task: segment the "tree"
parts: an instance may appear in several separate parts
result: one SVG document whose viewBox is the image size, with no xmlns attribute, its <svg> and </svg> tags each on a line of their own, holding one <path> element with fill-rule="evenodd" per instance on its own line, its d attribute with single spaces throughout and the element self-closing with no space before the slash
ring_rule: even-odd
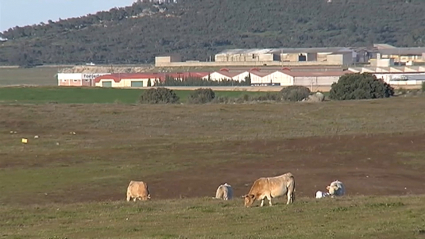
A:
<svg viewBox="0 0 425 239">
<path fill-rule="evenodd" d="M 336 100 L 344 100 L 365 99 L 369 99 L 384 98 L 389 97 L 394 95 L 394 88 L 392 87 L 381 79 L 378 79 L 373 75 L 369 73 L 357 73 L 353 74 L 347 74 L 340 77 L 337 83 L 332 84 L 330 93 L 329 98 Z"/>
<path fill-rule="evenodd" d="M 251 86 L 251 74 L 249 73 L 250 74 L 246 77 L 245 78 L 245 83 L 247 86 Z"/>
<path fill-rule="evenodd" d="M 212 101 L 215 97 L 215 93 L 212 89 L 208 88 L 208 89 L 199 88 L 191 92 L 188 99 L 189 103 L 200 104 L 204 104 Z"/>
<path fill-rule="evenodd" d="M 140 103 L 145 104 L 171 104 L 179 102 L 179 98 L 173 90 L 166 88 L 151 88 L 149 89 L 144 91 L 140 98 Z"/>
<path fill-rule="evenodd" d="M 283 100 L 288 101 L 296 102 L 297 101 L 301 101 L 306 98 L 310 95 L 310 89 L 304 86 L 298 86 L 294 85 L 296 86 L 289 86 L 282 89 L 281 92 Z"/>
</svg>

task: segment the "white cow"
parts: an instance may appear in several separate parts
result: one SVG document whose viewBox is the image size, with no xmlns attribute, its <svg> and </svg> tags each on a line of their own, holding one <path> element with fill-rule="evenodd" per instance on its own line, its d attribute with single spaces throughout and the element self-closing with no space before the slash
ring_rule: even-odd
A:
<svg viewBox="0 0 425 239">
<path fill-rule="evenodd" d="M 233 197 L 233 191 L 232 186 L 226 183 L 219 186 L 216 191 L 216 195 L 215 198 L 220 199 L 227 200 L 231 200 Z"/>
<path fill-rule="evenodd" d="M 327 189 L 330 196 L 332 197 L 337 196 L 341 196 L 345 195 L 345 188 L 344 184 L 340 181 L 339 180 L 335 180 L 328 186 L 325 188 Z"/>
<path fill-rule="evenodd" d="M 257 200 L 261 200 L 261 208 L 264 203 L 264 199 L 267 198 L 269 202 L 269 206 L 273 206 L 272 205 L 271 199 L 277 197 L 284 196 L 282 195 L 287 195 L 287 205 L 293 202 L 295 198 L 295 181 L 294 177 L 291 173 L 287 173 L 282 175 L 274 177 L 263 177 L 256 180 L 253 184 L 248 194 L 241 196 L 245 199 L 244 203 L 245 207 L 249 207 Z"/>
<path fill-rule="evenodd" d="M 320 191 L 317 191 L 316 194 L 316 198 L 323 198 L 329 196 L 329 193 Z"/>
<path fill-rule="evenodd" d="M 142 181 L 130 181 L 130 182 L 127 189 L 127 196 L 126 200 L 129 201 L 132 197 L 134 202 L 138 199 L 143 201 L 151 199 L 151 195 L 150 195 L 147 183 L 146 183 Z"/>
</svg>

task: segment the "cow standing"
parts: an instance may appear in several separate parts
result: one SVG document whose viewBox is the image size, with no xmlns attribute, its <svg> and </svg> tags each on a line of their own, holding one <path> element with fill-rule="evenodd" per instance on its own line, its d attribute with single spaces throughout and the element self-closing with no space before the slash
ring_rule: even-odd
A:
<svg viewBox="0 0 425 239">
<path fill-rule="evenodd" d="M 294 177 L 291 173 L 287 173 L 282 175 L 274 177 L 263 177 L 256 180 L 253 184 L 248 194 L 241 196 L 245 199 L 244 203 L 245 207 L 249 207 L 257 200 L 261 200 L 261 208 L 264 204 L 264 199 L 267 198 L 269 202 L 269 206 L 273 206 L 272 205 L 271 199 L 277 197 L 284 196 L 282 195 L 287 195 L 287 204 L 292 203 L 295 199 L 295 181 Z"/>
<path fill-rule="evenodd" d="M 233 197 L 233 191 L 231 185 L 230 185 L 226 183 L 219 186 L 216 191 L 216 195 L 215 197 L 216 199 L 231 200 Z"/>
<path fill-rule="evenodd" d="M 134 202 L 138 199 L 141 200 L 145 201 L 146 200 L 151 199 L 147 183 L 146 183 L 142 181 L 130 181 L 130 182 L 127 189 L 127 196 L 126 200 L 128 201 L 132 198 Z"/>
</svg>

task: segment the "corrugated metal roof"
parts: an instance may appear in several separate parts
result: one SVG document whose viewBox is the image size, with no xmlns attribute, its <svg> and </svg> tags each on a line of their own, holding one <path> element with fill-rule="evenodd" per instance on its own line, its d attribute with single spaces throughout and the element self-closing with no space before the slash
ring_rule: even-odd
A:
<svg viewBox="0 0 425 239">
<path fill-rule="evenodd" d="M 350 52 L 354 51 L 349 48 L 345 47 L 323 47 L 319 48 L 276 48 L 254 49 L 228 49 L 224 50 L 219 53 L 216 54 L 218 55 L 223 54 L 228 55 L 235 54 L 233 55 L 240 54 L 267 54 L 296 53 L 321 53 L 319 52 L 334 53 Z"/>
<path fill-rule="evenodd" d="M 334 76 L 341 76 L 347 74 L 354 73 L 350 71 L 295 71 L 279 70 L 279 72 L 295 77 L 315 77 Z"/>
<path fill-rule="evenodd" d="M 425 53 L 425 47 L 413 47 L 411 48 L 400 48 L 382 49 L 378 49 L 378 52 L 385 55 L 421 55 Z"/>
<path fill-rule="evenodd" d="M 114 80 L 115 82 L 119 82 L 123 79 L 144 79 L 148 78 L 155 79 L 159 79 L 160 81 L 164 81 L 168 75 L 168 77 L 178 78 L 197 77 L 201 78 L 211 73 L 207 72 L 173 72 L 171 73 L 112 73 L 114 74 L 100 76 L 95 78 L 94 82 L 98 83 L 102 80 Z"/>
</svg>

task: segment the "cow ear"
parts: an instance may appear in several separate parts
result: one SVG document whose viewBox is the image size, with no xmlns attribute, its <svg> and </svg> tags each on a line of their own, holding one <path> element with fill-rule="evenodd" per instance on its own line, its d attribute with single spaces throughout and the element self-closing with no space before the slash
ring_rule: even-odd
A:
<svg viewBox="0 0 425 239">
<path fill-rule="evenodd" d="M 243 196 L 240 197 L 243 198 L 247 197 L 247 195 L 243 195 Z"/>
<path fill-rule="evenodd" d="M 256 198 L 254 197 L 256 196 L 252 194 L 250 195 L 249 195 L 252 199 Z"/>
</svg>

